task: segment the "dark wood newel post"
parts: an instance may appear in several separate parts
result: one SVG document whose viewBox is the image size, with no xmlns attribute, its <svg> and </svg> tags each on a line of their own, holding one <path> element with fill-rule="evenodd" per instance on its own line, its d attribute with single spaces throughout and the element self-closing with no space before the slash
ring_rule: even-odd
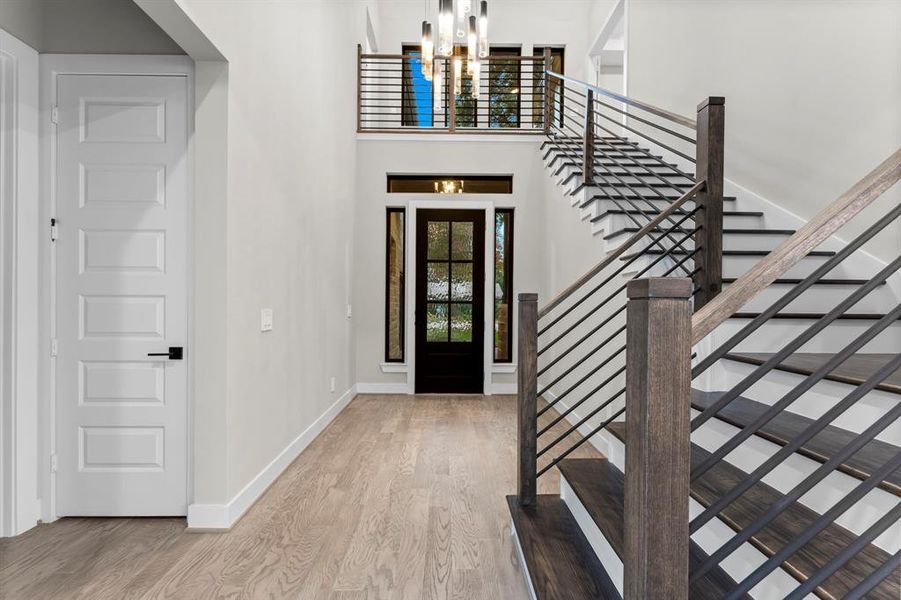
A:
<svg viewBox="0 0 901 600">
<path fill-rule="evenodd" d="M 543 119 L 544 133 L 549 134 L 551 127 L 551 121 L 553 118 L 553 95 L 551 87 L 551 80 L 548 72 L 552 70 L 552 56 L 550 47 L 546 47 L 543 51 L 544 77 L 544 96 Z"/>
<path fill-rule="evenodd" d="M 624 600 L 688 600 L 689 550 L 690 401 L 691 299 L 693 284 L 689 278 L 654 278 L 629 281 L 628 286 L 626 380 L 625 515 Z"/>
<path fill-rule="evenodd" d="M 595 139 L 594 135 L 595 117 L 593 108 L 594 102 L 594 92 L 591 88 L 587 88 L 585 98 L 585 113 L 583 137 L 583 152 L 582 181 L 585 185 L 593 183 L 593 172 L 595 149 Z"/>
<path fill-rule="evenodd" d="M 537 293 L 521 293 L 518 297 L 518 363 L 517 367 L 518 423 L 518 432 L 517 491 L 520 503 L 524 506 L 534 506 L 536 501 L 537 485 L 537 341 L 537 324 L 538 320 L 537 301 Z"/>
<path fill-rule="evenodd" d="M 722 248 L 724 157 L 724 123 L 725 101 L 723 97 L 709 97 L 700 104 L 697 111 L 696 181 L 706 180 L 706 186 L 698 195 L 698 205 L 700 209 L 696 217 L 696 222 L 701 228 L 694 236 L 695 245 L 702 248 L 695 258 L 695 266 L 700 269 L 695 276 L 695 284 L 700 290 L 695 299 L 695 310 L 707 303 L 722 290 Z"/>
</svg>

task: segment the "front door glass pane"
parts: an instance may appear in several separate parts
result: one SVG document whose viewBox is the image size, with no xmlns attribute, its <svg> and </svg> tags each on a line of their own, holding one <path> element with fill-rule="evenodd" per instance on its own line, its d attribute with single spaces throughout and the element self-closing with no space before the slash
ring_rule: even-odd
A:
<svg viewBox="0 0 901 600">
<path fill-rule="evenodd" d="M 473 312 L 471 303 L 456 303 L 451 305 L 451 329 L 450 334 L 452 342 L 472 342 L 473 338 Z"/>
<path fill-rule="evenodd" d="M 451 254 L 451 258 L 456 261 L 461 260 L 471 261 L 473 249 L 473 222 L 454 222 L 452 227 Z"/>
<path fill-rule="evenodd" d="M 449 233 L 449 222 L 428 222 L 428 243 L 427 258 L 430 260 L 447 260 L 449 249 L 448 239 Z"/>
<path fill-rule="evenodd" d="M 430 262 L 427 266 L 427 299 L 430 301 L 436 300 L 445 301 L 449 299 L 449 288 L 448 263 L 442 262 Z"/>
<path fill-rule="evenodd" d="M 473 272 L 472 263 L 454 263 L 452 266 L 452 295 L 451 299 L 455 301 L 464 301 L 471 302 L 473 298 Z"/>
<path fill-rule="evenodd" d="M 428 303 L 427 308 L 426 337 L 427 341 L 432 342 L 448 342 L 448 304 L 444 303 Z"/>
</svg>

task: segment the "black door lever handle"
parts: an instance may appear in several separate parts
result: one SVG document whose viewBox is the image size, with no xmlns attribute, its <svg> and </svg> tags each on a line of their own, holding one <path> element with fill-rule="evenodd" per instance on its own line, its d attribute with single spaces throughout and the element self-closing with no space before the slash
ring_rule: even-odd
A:
<svg viewBox="0 0 901 600">
<path fill-rule="evenodd" d="M 166 357 L 170 360 L 183 360 L 183 347 L 169 347 L 168 352 L 156 353 L 148 353 L 147 356 L 152 357 L 161 356 Z"/>
</svg>

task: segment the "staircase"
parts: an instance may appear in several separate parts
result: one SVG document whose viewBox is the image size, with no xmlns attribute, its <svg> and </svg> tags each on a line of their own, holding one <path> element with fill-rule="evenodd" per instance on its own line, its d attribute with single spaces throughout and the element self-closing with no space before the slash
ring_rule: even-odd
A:
<svg viewBox="0 0 901 600">
<path fill-rule="evenodd" d="M 507 497 L 520 560 L 534 598 L 900 598 L 901 592 L 901 317 L 897 272 L 901 257 L 885 267 L 863 256 L 858 249 L 901 215 L 897 206 L 849 244 L 836 243 L 831 234 L 901 178 L 900 150 L 799 230 L 771 227 L 765 210 L 723 193 L 723 100 L 713 97 L 700 105 L 697 121 L 550 72 L 542 159 L 570 205 L 607 254 L 602 262 L 557 296 L 541 304 L 533 293 L 519 296 L 519 494 Z M 559 494 L 537 494 L 537 480 L 555 468 L 560 476 Z M 599 449 L 604 458 L 572 458 L 586 442 Z"/>
</svg>

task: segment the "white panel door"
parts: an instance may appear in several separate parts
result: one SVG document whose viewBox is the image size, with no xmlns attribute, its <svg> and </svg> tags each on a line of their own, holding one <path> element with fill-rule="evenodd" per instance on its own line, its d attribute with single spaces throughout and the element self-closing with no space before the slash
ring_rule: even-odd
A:
<svg viewBox="0 0 901 600">
<path fill-rule="evenodd" d="M 65 75 L 58 76 L 57 113 L 57 363 L 57 514 L 62 515 L 136 516 L 185 515 L 187 506 L 187 370 L 185 361 L 150 355 L 167 352 L 170 347 L 184 347 L 187 340 L 187 79 L 179 76 Z"/>
</svg>

